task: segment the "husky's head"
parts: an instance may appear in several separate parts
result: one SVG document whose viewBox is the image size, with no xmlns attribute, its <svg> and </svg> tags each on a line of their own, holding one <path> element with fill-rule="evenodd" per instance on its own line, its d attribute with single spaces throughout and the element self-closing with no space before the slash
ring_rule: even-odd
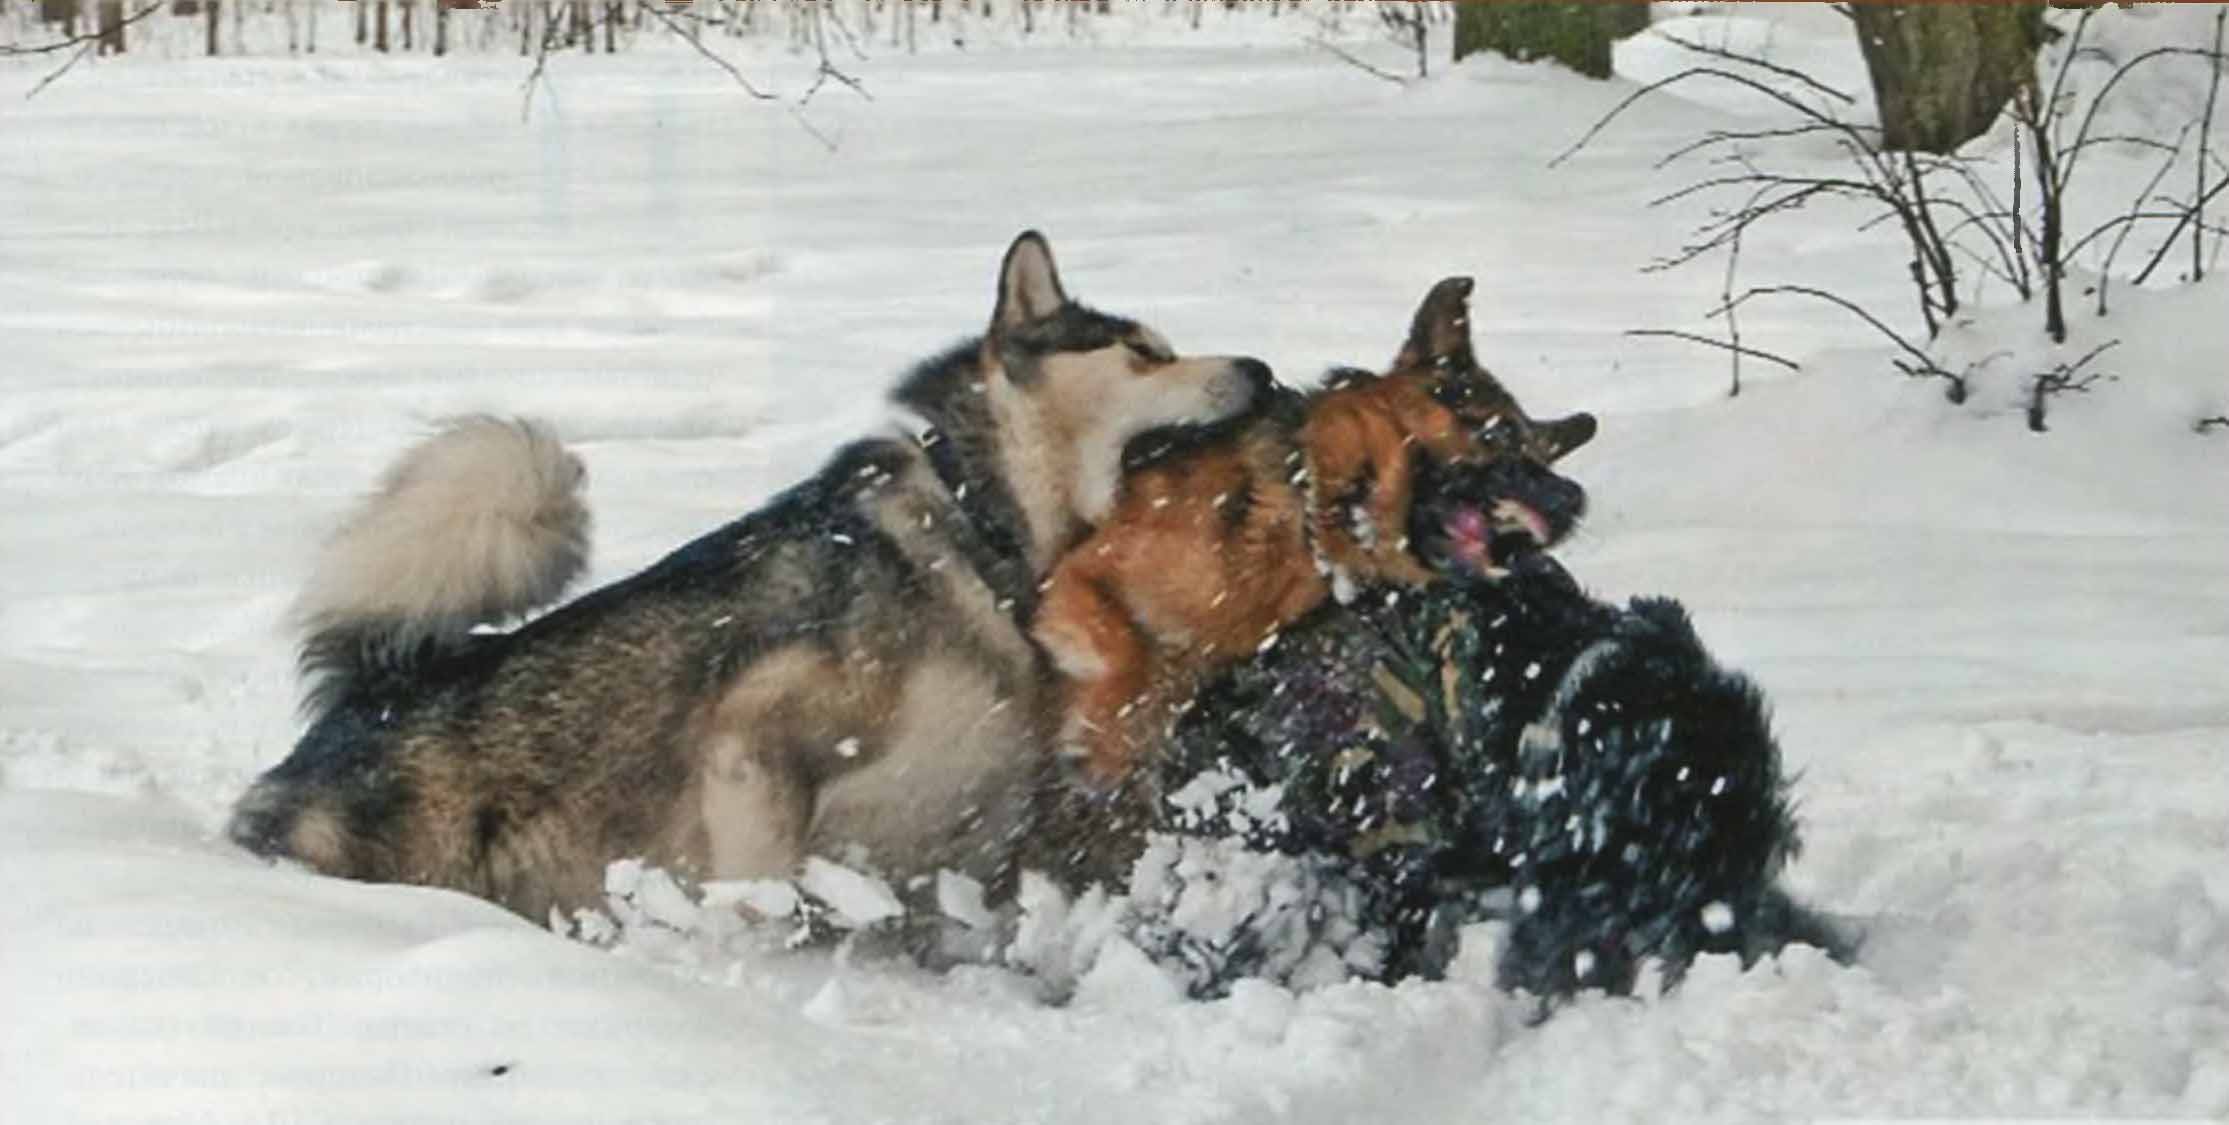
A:
<svg viewBox="0 0 2229 1125">
<path fill-rule="evenodd" d="M 1444 569 L 1464 569 L 1498 576 L 1525 554 L 1553 546 L 1569 533 L 1585 510 L 1585 490 L 1550 466 L 1594 437 L 1598 423 L 1589 413 L 1548 420 L 1534 420 L 1494 376 L 1479 364 L 1472 349 L 1468 302 L 1474 284 L 1469 277 L 1449 277 L 1436 284 L 1417 309 L 1408 337 L 1384 379 L 1417 381 L 1444 417 L 1417 424 L 1421 446 L 1437 456 L 1421 457 L 1409 536 L 1426 562 Z"/>
<path fill-rule="evenodd" d="M 1096 311 L 1072 300 L 1063 287 L 1046 239 L 1032 230 L 1019 236 L 1007 251 L 999 276 L 995 309 L 982 343 L 982 366 L 1015 486 L 1036 529 L 1062 524 L 1065 536 L 1101 519 L 1111 507 L 1119 481 L 1123 446 L 1134 436 L 1158 426 L 1213 423 L 1246 412 L 1264 400 L 1273 380 L 1268 366 L 1251 357 L 1179 355 L 1164 335 L 1136 321 Z"/>
</svg>

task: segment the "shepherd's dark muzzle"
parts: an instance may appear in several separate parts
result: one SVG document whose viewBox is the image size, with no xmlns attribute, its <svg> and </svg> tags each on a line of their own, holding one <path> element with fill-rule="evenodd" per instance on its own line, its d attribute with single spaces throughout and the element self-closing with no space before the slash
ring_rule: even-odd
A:
<svg viewBox="0 0 2229 1125">
<path fill-rule="evenodd" d="M 1503 458 L 1481 465 L 1441 466 L 1427 462 L 1419 466 L 1410 530 L 1411 542 L 1420 558 L 1437 569 L 1497 576 L 1519 567 L 1521 559 L 1556 545 L 1569 535 L 1586 511 L 1587 497 L 1581 485 L 1531 458 Z M 1584 417 L 1591 437 L 1592 417 Z"/>
</svg>

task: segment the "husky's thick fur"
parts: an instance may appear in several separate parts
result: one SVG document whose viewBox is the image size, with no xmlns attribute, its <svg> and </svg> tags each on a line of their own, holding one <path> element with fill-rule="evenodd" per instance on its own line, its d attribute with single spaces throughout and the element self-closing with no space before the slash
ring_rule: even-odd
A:
<svg viewBox="0 0 2229 1125">
<path fill-rule="evenodd" d="M 1252 408 L 1269 384 L 1268 368 L 1250 358 L 1179 358 L 1153 330 L 1070 301 L 1043 238 L 1030 232 L 1007 251 L 989 331 L 919 366 L 893 396 L 908 416 L 903 435 L 859 441 L 768 506 L 695 541 L 637 575 L 586 595 L 510 632 L 474 631 L 547 601 L 579 570 L 587 536 L 578 465 L 538 426 L 481 419 L 455 425 L 411 452 L 332 545 L 303 597 L 312 724 L 293 752 L 240 799 L 229 832 L 240 844 L 342 877 L 455 887 L 540 919 L 552 908 L 598 903 L 606 864 L 635 856 L 705 880 L 786 875 L 811 851 L 860 859 L 900 878 L 949 866 L 991 882 L 1006 875 L 1044 771 L 1054 692 L 1023 626 L 1051 563 L 1112 505 L 1124 443 L 1149 428 L 1216 421 Z"/>
<path fill-rule="evenodd" d="M 340 700 L 360 677 L 392 670 L 406 676 L 421 650 L 455 648 L 476 625 L 510 619 L 555 600 L 586 566 L 590 520 L 578 493 L 586 470 L 546 427 L 533 421 L 476 416 L 453 421 L 391 465 L 377 494 L 329 541 L 296 605 L 296 618 L 307 637 L 302 656 L 310 712 L 322 713 Z"/>
<path fill-rule="evenodd" d="M 1537 423 L 1474 357 L 1469 330 L 1470 278 L 1452 277 L 1437 283 L 1419 305 L 1404 344 L 1384 375 L 1346 371 L 1336 385 L 1129 474 L 1113 514 L 1055 569 L 1033 633 L 1069 678 L 1061 745 L 1098 788 L 1115 790 L 1160 741 L 1169 715 L 1212 673 L 1239 661 L 1351 583 L 1421 585 L 1448 569 L 1489 568 L 1519 540 L 1546 547 L 1565 535 L 1584 508 L 1584 491 L 1547 467 L 1594 436 L 1597 424 L 1590 414 Z M 1422 475 L 1467 465 L 1476 495 L 1419 494 Z M 1436 501 L 1429 526 L 1419 526 L 1420 499 Z"/>
</svg>

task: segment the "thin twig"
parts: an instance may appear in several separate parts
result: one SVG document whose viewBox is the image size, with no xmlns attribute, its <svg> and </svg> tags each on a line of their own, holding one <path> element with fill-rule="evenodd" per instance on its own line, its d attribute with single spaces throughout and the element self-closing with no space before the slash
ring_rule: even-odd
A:
<svg viewBox="0 0 2229 1125">
<path fill-rule="evenodd" d="M 2076 152 L 2084 144 L 2099 112 L 2110 94 L 2120 82 L 2141 65 L 2161 58 L 2181 56 L 2207 57 L 2211 52 L 2197 48 L 2171 47 L 2155 47 L 2142 52 L 2120 65 L 2091 99 L 2090 104 L 2076 133 L 2074 144 Z M 2070 159 L 2060 171 L 2060 189 L 2062 194 L 2067 181 L 2071 180 L 2075 162 Z"/>
<path fill-rule="evenodd" d="M 1657 28 L 1655 35 L 1686 49 L 1709 56 L 1726 59 L 1752 65 L 1798 82 L 1815 91 L 1849 105 L 1856 105 L 1856 99 L 1848 93 L 1826 85 L 1799 71 L 1752 56 L 1691 41 Z"/>
<path fill-rule="evenodd" d="M 2101 317 L 2108 315 L 2108 299 L 2112 267 L 2122 247 L 2133 230 L 2142 205 L 2173 168 L 2180 153 L 2182 142 L 2192 127 L 2187 123 L 2178 134 L 2175 148 L 2132 202 L 2130 211 L 2108 251 L 2099 271 L 2097 315 Z M 2098 231 L 2094 230 L 2077 243 L 2077 249 L 2098 235 Z"/>
<path fill-rule="evenodd" d="M 1710 315 L 1743 304 L 1755 297 L 1792 294 L 1808 296 L 1834 304 L 1858 316 L 1895 344 L 1926 372 L 1937 373 L 1950 377 L 1924 352 L 1862 307 L 1836 294 L 1809 286 L 1793 285 L 1777 285 L 1751 288 Z"/>
<path fill-rule="evenodd" d="M 834 65 L 828 54 L 823 13 L 832 13 L 834 9 L 816 5 L 808 9 L 813 15 L 808 24 L 817 55 L 817 65 L 814 77 L 804 94 L 799 97 L 794 108 L 799 119 L 803 122 L 802 109 L 810 103 L 827 81 L 832 79 L 852 90 L 865 100 L 872 101 L 872 97 L 858 80 Z M 833 142 L 823 136 L 823 143 L 833 148 Z"/>
<path fill-rule="evenodd" d="M 2195 175 L 2194 196 L 2202 196 L 2204 192 L 2209 137 L 2221 82 L 2224 44 L 2225 19 L 2229 19 L 2229 9 L 2217 10 L 2215 31 L 2211 55 L 2211 79 L 2199 130 L 2199 143 Z M 2203 280 L 2204 262 L 2201 250 L 2201 235 L 2204 225 L 2201 221 L 2192 227 L 2192 282 Z"/>
<path fill-rule="evenodd" d="M 1673 150 L 1652 165 L 1657 169 L 1662 169 L 1696 152 L 1712 147 L 1749 141 L 1770 140 L 1804 136 L 1821 132 L 1840 132 L 1839 126 L 1815 123 L 1776 129 L 1740 130 L 1711 130 L 1702 138 Z"/>
<path fill-rule="evenodd" d="M 24 96 L 25 100 L 30 100 L 75 67 L 80 61 L 95 50 L 97 45 L 97 41 L 89 41 L 84 43 L 60 65 L 45 75 L 40 80 L 27 90 Z"/>
<path fill-rule="evenodd" d="M 1792 371 L 1801 372 L 1800 364 L 1777 354 L 1750 346 L 1721 340 L 1699 334 L 1667 329 L 1627 329 L 1622 334 L 1629 337 L 1658 338 L 1672 338 L 1703 345 L 1770 362 Z"/>
<path fill-rule="evenodd" d="M 803 111 L 802 104 L 793 103 L 788 108 L 790 114 L 803 130 L 827 151 L 834 152 L 839 149 L 835 140 L 815 125 Z"/>
<path fill-rule="evenodd" d="M 1643 86 L 1627 95 L 1602 116 L 1569 147 L 1549 161 L 1548 167 L 1556 167 L 1581 150 L 1629 108 L 1643 99 L 1670 86 L 1695 78 L 1708 77 L 1726 81 L 1751 90 L 1796 112 L 1806 118 L 1846 137 L 1864 147 L 1869 147 L 1857 127 L 1755 79 L 1716 67 L 1692 67 Z"/>
<path fill-rule="evenodd" d="M 117 24 L 103 28 L 96 25 L 93 30 L 32 46 L 24 46 L 12 44 L 0 45 L 0 57 L 27 56 L 58 53 L 83 44 L 96 43 L 105 36 L 146 19 L 167 7 L 168 0 L 157 0 L 124 18 Z"/>
<path fill-rule="evenodd" d="M 2097 345 L 2071 364 L 2058 364 L 2051 371 L 2036 375 L 2032 383 L 2026 417 L 2029 431 L 2038 433 L 2047 432 L 2046 415 L 2048 398 L 2055 394 L 2074 392 L 2087 393 L 2093 384 L 2111 377 L 2099 371 L 2077 380 L 2074 376 L 2100 355 L 2118 345 L 2120 341 L 2116 339 Z"/>
<path fill-rule="evenodd" d="M 31 56 L 54 53 L 77 47 L 62 63 L 43 76 L 24 93 L 27 102 L 71 71 L 86 57 L 96 51 L 100 43 L 110 35 L 120 34 L 122 29 L 151 16 L 165 7 L 163 0 L 157 0 L 113 25 L 33 47 L 0 46 L 0 56 Z"/>
<path fill-rule="evenodd" d="M 522 85 L 521 122 L 529 120 L 534 97 L 545 73 L 551 47 L 565 7 L 544 1 L 541 33 L 537 38 L 535 62 Z"/>
<path fill-rule="evenodd" d="M 1311 36 L 1307 42 L 1328 52 L 1343 61 L 1371 75 L 1404 87 L 1409 83 L 1409 79 L 1371 64 L 1319 36 Z"/>
<path fill-rule="evenodd" d="M 2191 203 L 2189 209 L 2181 213 L 2176 224 L 2158 250 L 2133 280 L 2133 284 L 2142 285 L 2165 257 L 2185 227 L 2193 222 L 2202 222 L 2201 216 L 2204 208 L 2229 185 L 2229 176 L 2225 176 Z"/>
<path fill-rule="evenodd" d="M 777 96 L 755 86 L 741 71 L 725 58 L 703 45 L 701 37 L 680 26 L 675 17 L 661 0 L 640 0 L 641 9 L 651 14 L 688 43 L 699 54 L 720 68 L 751 97 L 762 100 L 773 100 Z"/>
</svg>

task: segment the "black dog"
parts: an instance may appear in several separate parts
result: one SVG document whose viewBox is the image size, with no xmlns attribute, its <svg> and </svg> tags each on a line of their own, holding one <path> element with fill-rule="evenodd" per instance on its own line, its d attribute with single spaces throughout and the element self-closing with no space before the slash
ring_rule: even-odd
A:
<svg viewBox="0 0 2229 1125">
<path fill-rule="evenodd" d="M 1422 593 L 1369 592 L 1347 607 L 1329 606 L 1205 690 L 1176 722 L 1163 776 L 1163 832 L 1134 873 L 1135 941 L 1161 961 L 1181 968 L 1196 996 L 1219 994 L 1238 976 L 1440 976 L 1455 951 L 1457 925 L 1498 920 L 1510 926 L 1497 966 L 1500 984 L 1552 999 L 1585 988 L 1630 991 L 1644 962 L 1657 960 L 1669 985 L 1698 953 L 1735 952 L 1746 963 L 1797 940 L 1847 960 L 1853 944 L 1775 887 L 1777 873 L 1799 848 L 1779 756 L 1757 688 L 1711 661 L 1677 602 L 1642 598 L 1622 609 L 1589 599 L 1555 563 L 1533 552 L 1503 581 L 1458 580 Z"/>
</svg>

